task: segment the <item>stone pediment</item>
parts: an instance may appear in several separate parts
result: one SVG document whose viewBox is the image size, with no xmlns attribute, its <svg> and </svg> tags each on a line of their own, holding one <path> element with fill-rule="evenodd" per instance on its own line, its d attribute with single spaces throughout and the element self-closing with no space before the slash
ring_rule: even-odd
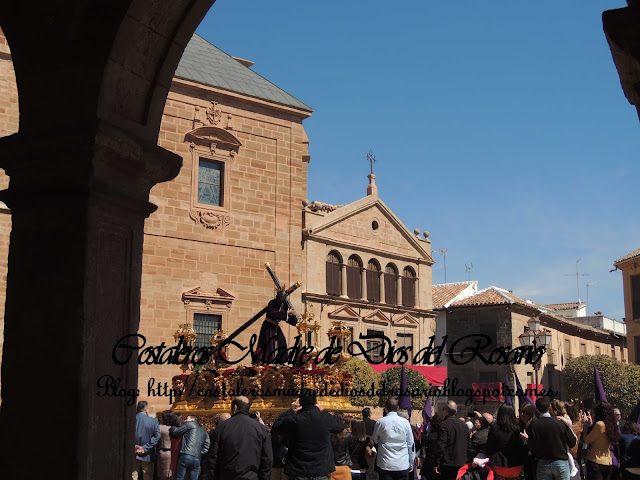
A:
<svg viewBox="0 0 640 480">
<path fill-rule="evenodd" d="M 187 291 L 182 294 L 182 301 L 186 304 L 192 302 L 201 302 L 208 305 L 217 304 L 223 304 L 229 307 L 235 298 L 232 294 L 221 288 L 216 288 L 215 291 L 210 291 L 201 287 L 203 286 L 198 286 Z"/>
<path fill-rule="evenodd" d="M 360 316 L 354 309 L 347 305 L 344 305 L 339 307 L 328 315 L 332 319 L 342 320 L 359 321 Z"/>
<path fill-rule="evenodd" d="M 199 145 L 203 145 L 212 148 L 213 150 L 220 148 L 237 152 L 239 148 L 242 144 L 235 136 L 228 131 L 220 127 L 212 126 L 203 126 L 194 129 L 186 134 L 185 141 L 191 142 Z"/>
<path fill-rule="evenodd" d="M 383 255 L 387 253 L 423 261 L 429 264 L 435 263 L 430 254 L 430 243 L 419 238 L 408 229 L 379 197 L 369 196 L 334 210 L 313 222 L 303 233 L 309 239 L 316 239 L 324 242 L 328 241 L 337 244 L 354 247 Z"/>
<path fill-rule="evenodd" d="M 387 324 L 389 323 L 389 319 L 380 309 L 376 309 L 365 316 L 363 318 L 364 321 L 383 324 Z"/>
<path fill-rule="evenodd" d="M 393 325 L 396 326 L 413 328 L 417 328 L 419 324 L 417 320 L 413 316 L 408 313 L 404 313 L 396 319 L 393 320 Z"/>
</svg>

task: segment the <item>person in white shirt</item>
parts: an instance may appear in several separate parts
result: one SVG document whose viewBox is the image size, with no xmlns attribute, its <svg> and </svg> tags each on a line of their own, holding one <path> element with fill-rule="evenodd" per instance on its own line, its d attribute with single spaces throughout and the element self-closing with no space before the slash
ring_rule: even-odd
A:
<svg viewBox="0 0 640 480">
<path fill-rule="evenodd" d="M 380 480 L 390 480 L 407 479 L 412 467 L 414 459 L 414 440 L 410 424 L 407 420 L 398 415 L 398 399 L 388 398 L 385 407 L 388 414 L 376 422 L 372 438 L 373 442 L 377 444 L 377 452 L 376 465 Z"/>
</svg>

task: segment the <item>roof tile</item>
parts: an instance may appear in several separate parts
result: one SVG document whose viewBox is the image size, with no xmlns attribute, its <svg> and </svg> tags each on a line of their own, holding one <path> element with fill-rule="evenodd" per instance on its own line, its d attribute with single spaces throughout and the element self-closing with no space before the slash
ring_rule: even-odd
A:
<svg viewBox="0 0 640 480">
<path fill-rule="evenodd" d="M 640 249 L 638 249 L 626 255 L 619 259 L 614 262 L 614 266 L 616 266 L 620 263 L 638 257 L 640 257 Z"/>
<path fill-rule="evenodd" d="M 451 283 L 432 286 L 432 295 L 433 309 L 440 309 L 464 290 L 475 282 L 459 282 L 457 283 Z"/>
</svg>

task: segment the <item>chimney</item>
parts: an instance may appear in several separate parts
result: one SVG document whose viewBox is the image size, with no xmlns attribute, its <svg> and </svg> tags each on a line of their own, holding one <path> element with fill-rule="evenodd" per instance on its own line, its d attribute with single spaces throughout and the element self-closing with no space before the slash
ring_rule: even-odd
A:
<svg viewBox="0 0 640 480">
<path fill-rule="evenodd" d="M 233 57 L 234 59 L 244 66 L 248 68 L 249 68 L 255 64 L 255 62 L 237 57 Z"/>
<path fill-rule="evenodd" d="M 378 189 L 376 185 L 375 186 L 375 181 L 376 175 L 374 174 L 369 174 L 368 176 L 369 180 L 369 184 L 367 188 L 367 196 L 378 196 Z"/>
</svg>

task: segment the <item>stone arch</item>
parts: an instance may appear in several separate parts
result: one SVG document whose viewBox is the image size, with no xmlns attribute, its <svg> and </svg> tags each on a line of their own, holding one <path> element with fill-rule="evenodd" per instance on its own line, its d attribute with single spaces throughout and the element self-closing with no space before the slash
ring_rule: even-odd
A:
<svg viewBox="0 0 640 480">
<path fill-rule="evenodd" d="M 12 224 L 5 312 L 0 443 L 6 447 L 0 459 L 0 469 L 10 477 L 24 476 L 23 466 L 33 458 L 23 447 L 41 427 L 42 418 L 36 401 L 24 404 L 25 394 L 40 393 L 46 400 L 46 423 L 56 434 L 56 441 L 38 455 L 40 461 L 62 478 L 129 478 L 133 469 L 136 395 L 98 396 L 100 378 L 107 374 L 120 382 L 119 389 L 136 391 L 138 381 L 136 360 L 116 365 L 110 355 L 118 339 L 138 331 L 144 219 L 156 208 L 149 201 L 149 190 L 156 184 L 176 177 L 183 159 L 157 146 L 159 126 L 174 71 L 191 36 L 215 0 L 134 0 L 55 2 L 39 0 L 33 2 L 0 1 L 0 18 L 11 52 L 20 102 L 19 131 L 0 139 L 0 165 L 11 178 L 9 189 L 0 192 L 0 199 L 11 208 Z M 37 290 L 39 305 L 47 306 L 45 311 L 27 308 Z M 29 351 L 38 355 L 25 355 L 25 327 L 28 332 Z M 60 371 L 45 370 L 51 364 L 59 365 Z"/>
</svg>

